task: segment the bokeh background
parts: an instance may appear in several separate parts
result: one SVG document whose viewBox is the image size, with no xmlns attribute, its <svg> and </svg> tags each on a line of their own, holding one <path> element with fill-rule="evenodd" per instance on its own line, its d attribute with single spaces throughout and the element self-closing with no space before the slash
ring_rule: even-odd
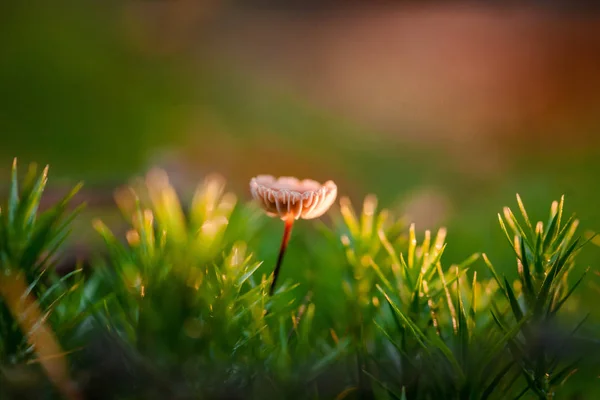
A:
<svg viewBox="0 0 600 400">
<path fill-rule="evenodd" d="M 86 181 L 81 197 L 89 206 L 78 221 L 66 257 L 86 255 L 97 238 L 88 220 L 94 215 L 118 226 L 119 217 L 113 205 L 113 190 L 156 166 L 166 169 L 183 195 L 190 193 L 206 174 L 216 171 L 227 178 L 231 189 L 248 199 L 248 180 L 258 173 L 336 180 L 341 194 L 350 196 L 357 206 L 368 192 L 377 194 L 381 204 L 417 223 L 418 229 L 448 227 L 447 261 L 459 262 L 474 252 L 486 252 L 499 269 L 514 269 L 514 261 L 495 217 L 505 205 L 516 206 L 515 193 L 521 194 L 533 218 L 546 220 L 550 202 L 566 194 L 566 212 L 577 211 L 583 230 L 600 230 L 600 138 L 600 15 L 592 7 L 558 2 L 397 2 L 220 0 L 57 2 L 34 1 L 2 1 L 0 7 L 0 171 L 5 189 L 13 156 L 23 165 L 31 161 L 51 165 L 49 202 L 78 180 Z M 600 249 L 591 247 L 583 254 L 581 267 L 596 266 Z M 588 300 L 600 294 L 599 276 L 592 276 L 584 288 Z M 281 226 L 273 220 L 268 233 L 278 242 Z M 259 255 L 274 262 L 276 244 Z"/>
</svg>

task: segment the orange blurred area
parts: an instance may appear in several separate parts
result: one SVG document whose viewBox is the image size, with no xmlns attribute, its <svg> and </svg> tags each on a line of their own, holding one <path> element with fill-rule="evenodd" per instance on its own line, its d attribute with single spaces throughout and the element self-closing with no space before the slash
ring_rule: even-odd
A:
<svg viewBox="0 0 600 400">
<path fill-rule="evenodd" d="M 600 67 L 600 17 L 594 12 L 539 5 L 496 5 L 468 2 L 414 4 L 410 2 L 372 6 L 329 2 L 327 7 L 310 7 L 231 6 L 211 3 L 210 13 L 194 3 L 153 5 L 152 38 L 164 37 L 163 32 L 177 32 L 167 47 L 193 54 L 201 64 L 227 68 L 253 81 L 252 93 L 242 93 L 247 101 L 261 103 L 269 91 L 276 91 L 321 111 L 363 127 L 359 132 L 338 132 L 334 140 L 387 143 L 392 146 L 409 142 L 421 146 L 441 148 L 462 173 L 492 177 L 502 173 L 514 154 L 516 142 L 521 150 L 537 152 L 585 149 L 596 142 L 593 130 L 598 124 L 600 81 L 596 73 Z M 325 162 L 335 169 L 338 164 L 320 156 L 303 163 L 294 156 L 289 142 L 309 141 L 309 133 L 290 136 L 258 126 L 256 144 L 243 143 L 242 151 L 253 156 L 243 157 L 235 152 L 235 132 L 224 132 L 200 116 L 202 128 L 192 129 L 189 134 L 202 143 L 209 139 L 212 145 L 187 147 L 196 168 L 216 166 L 237 175 L 248 168 L 265 169 L 264 163 L 279 171 L 310 176 Z M 203 17 L 206 24 L 201 33 L 192 29 Z M 227 158 L 228 149 L 237 155 Z"/>
</svg>

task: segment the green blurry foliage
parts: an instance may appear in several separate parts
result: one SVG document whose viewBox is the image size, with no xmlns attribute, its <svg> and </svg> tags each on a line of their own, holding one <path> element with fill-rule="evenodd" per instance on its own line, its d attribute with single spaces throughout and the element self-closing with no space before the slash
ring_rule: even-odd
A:
<svg viewBox="0 0 600 400">
<path fill-rule="evenodd" d="M 36 297 L 46 314 L 44 318 L 49 320 L 55 329 L 62 332 L 60 336 L 66 339 L 73 334 L 68 329 L 73 320 L 82 316 L 82 308 L 70 306 L 68 302 L 81 295 L 81 286 L 78 276 L 81 271 L 77 270 L 64 277 L 59 276 L 54 269 L 61 246 L 69 232 L 69 224 L 76 215 L 77 209 L 73 212 L 66 210 L 70 200 L 80 187 L 75 187 L 65 198 L 51 208 L 41 213 L 38 212 L 40 200 L 47 182 L 48 167 L 38 175 L 36 165 L 31 165 L 27 174 L 19 186 L 16 161 L 13 165 L 10 194 L 7 202 L 0 208 L 0 273 L 5 277 L 14 274 L 23 273 L 28 284 L 27 292 Z M 0 328 L 2 339 L 0 343 L 0 362 L 19 363 L 34 357 L 33 350 L 27 343 L 24 333 L 19 330 L 4 303 L 0 302 Z"/>
<path fill-rule="evenodd" d="M 55 369 L 54 377 L 70 379 L 61 375 L 62 361 L 66 354 L 48 354 L 48 350 L 38 347 L 47 345 L 59 350 L 62 345 L 71 345 L 78 341 L 81 321 L 89 315 L 90 308 L 86 299 L 81 270 L 77 269 L 62 277 L 54 269 L 72 221 L 81 207 L 72 210 L 68 208 L 71 199 L 79 189 L 80 185 L 72 189 L 64 198 L 48 209 L 39 212 L 40 202 L 47 182 L 48 166 L 39 175 L 36 166 L 32 164 L 24 178 L 19 181 L 16 159 L 13 164 L 10 189 L 7 201 L 0 206 L 0 310 L 0 395 L 5 398 L 46 398 L 54 392 L 43 377 L 40 366 L 47 370 Z M 57 338 L 47 336 L 48 328 Z M 58 364 L 51 359 L 59 359 Z"/>
<path fill-rule="evenodd" d="M 6 160 L 17 154 L 22 161 L 38 161 L 52 164 L 56 175 L 73 179 L 96 179 L 111 180 L 136 171 L 146 163 L 150 151 L 158 147 L 178 143 L 186 119 L 181 110 L 190 95 L 183 64 L 175 59 L 143 52 L 126 34 L 128 30 L 122 7 L 115 2 L 89 3 L 76 1 L 34 2 L 7 1 L 0 5 L 0 112 L 0 129 L 3 141 L 0 156 Z"/>
</svg>

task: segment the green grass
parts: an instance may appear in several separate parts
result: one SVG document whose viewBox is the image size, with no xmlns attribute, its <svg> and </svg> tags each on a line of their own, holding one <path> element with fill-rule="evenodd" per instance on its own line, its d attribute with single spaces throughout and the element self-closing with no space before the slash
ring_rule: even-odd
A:
<svg viewBox="0 0 600 400">
<path fill-rule="evenodd" d="M 577 268 L 581 251 L 594 254 L 593 238 L 577 229 L 578 221 L 566 211 L 564 199 L 552 203 L 549 216 L 543 223 L 532 220 L 519 197 L 513 209 L 502 208 L 495 229 L 512 264 L 499 266 L 486 249 L 449 260 L 445 228 L 420 233 L 413 224 L 378 206 L 377 197 L 370 194 L 359 207 L 344 196 L 320 221 L 299 221 L 294 229 L 275 294 L 267 295 L 283 224 L 227 190 L 223 179 L 209 176 L 189 199 L 180 198 L 162 171 L 151 171 L 145 179 L 117 192 L 116 203 L 129 228 L 124 235 L 114 233 L 99 219 L 92 224 L 103 242 L 87 271 L 79 268 L 62 277 L 52 271 L 74 217 L 67 212 L 68 197 L 46 212 L 37 212 L 47 176 L 32 172 L 19 184 L 15 164 L 10 192 L 1 209 L 0 240 L 1 306 L 0 321 L 0 399 L 75 398 L 74 390 L 85 398 L 120 399 L 222 399 L 226 398 L 363 399 L 513 399 L 594 398 L 599 395 L 600 351 L 598 321 L 586 314 L 594 307 L 580 300 L 596 297 L 582 282 L 598 281 L 597 270 Z M 33 297 L 40 309 L 40 324 L 24 327 L 18 305 L 6 293 L 19 293 L 21 299 Z M 49 326 L 62 351 L 51 355 L 34 333 L 41 326 Z M 23 276 L 27 284 L 20 293 L 6 276 Z M 64 374 L 56 374 L 55 358 L 70 366 Z"/>
</svg>

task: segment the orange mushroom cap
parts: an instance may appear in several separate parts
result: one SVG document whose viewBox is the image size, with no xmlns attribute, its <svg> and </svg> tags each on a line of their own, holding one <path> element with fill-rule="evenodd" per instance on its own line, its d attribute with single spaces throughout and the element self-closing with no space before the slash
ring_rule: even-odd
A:
<svg viewBox="0 0 600 400">
<path fill-rule="evenodd" d="M 300 180 L 294 177 L 282 177 L 276 178 L 270 175 L 258 175 L 250 180 L 250 188 L 253 198 L 257 200 L 269 216 L 285 219 L 292 216 L 296 219 L 312 219 L 320 217 L 331 207 L 337 196 L 337 187 L 333 181 L 329 180 L 323 184 L 310 179 Z"/>
</svg>

